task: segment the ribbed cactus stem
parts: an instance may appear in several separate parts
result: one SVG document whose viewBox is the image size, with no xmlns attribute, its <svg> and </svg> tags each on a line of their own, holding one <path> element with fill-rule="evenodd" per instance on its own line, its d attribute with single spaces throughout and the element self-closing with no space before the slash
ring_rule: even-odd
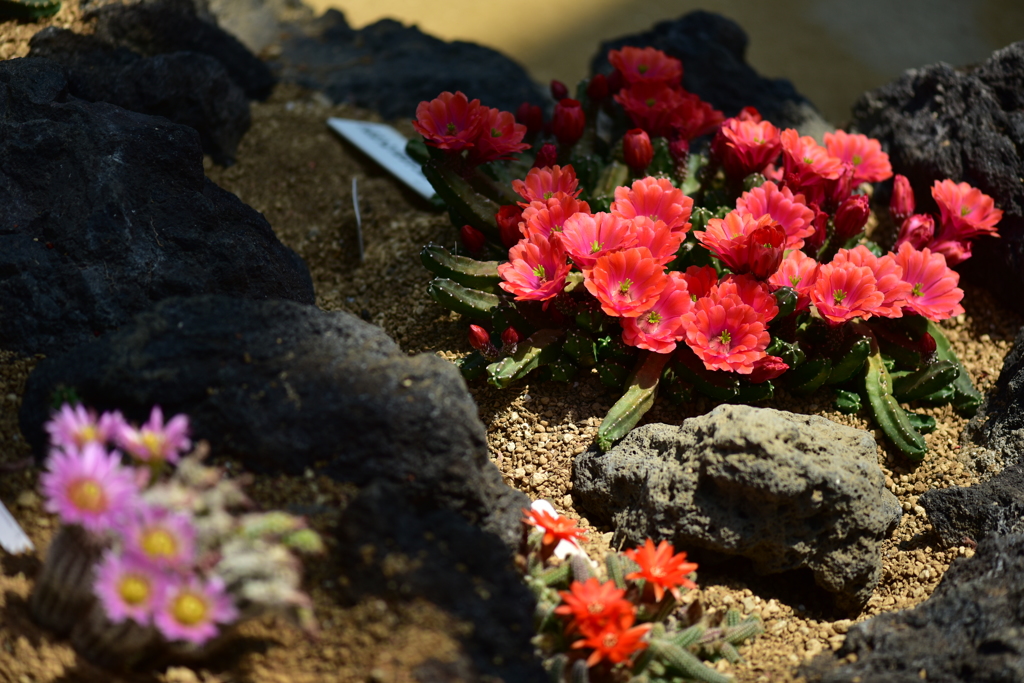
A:
<svg viewBox="0 0 1024 683">
<path fill-rule="evenodd" d="M 611 409 L 599 427 L 597 441 L 599 448 L 603 451 L 607 451 L 633 428 L 654 403 L 661 374 L 671 355 L 644 351 L 638 360 L 632 376 L 627 383 L 627 390 Z"/>
<path fill-rule="evenodd" d="M 724 658 L 732 664 L 736 664 L 742 661 L 742 658 L 739 653 L 733 645 L 727 641 L 720 644 L 719 651 Z"/>
<path fill-rule="evenodd" d="M 912 460 L 918 461 L 922 460 L 927 450 L 924 438 L 911 424 L 905 412 L 892 395 L 892 380 L 885 366 L 876 340 L 869 330 L 866 334 L 871 340 L 871 352 L 868 357 L 865 387 L 871 409 L 876 421 L 896 448 Z"/>
<path fill-rule="evenodd" d="M 725 632 L 725 638 L 726 642 L 737 645 L 763 632 L 763 626 L 760 620 L 756 617 L 752 616 L 736 625 L 728 627 Z"/>
<path fill-rule="evenodd" d="M 675 645 L 679 647 L 685 648 L 698 642 L 704 633 L 705 627 L 699 624 L 695 624 L 680 632 L 671 638 L 671 642 Z"/>
<path fill-rule="evenodd" d="M 627 588 L 622 565 L 621 556 L 617 553 L 613 552 L 609 552 L 606 556 L 605 560 L 609 579 L 613 581 L 618 589 L 623 589 Z"/>
<path fill-rule="evenodd" d="M 584 555 L 579 554 L 575 554 L 570 557 L 569 563 L 574 581 L 584 582 L 590 578 L 594 578 L 594 574 L 592 566 L 588 558 Z"/>
<path fill-rule="evenodd" d="M 571 679 L 572 683 L 590 683 L 589 670 L 584 660 L 576 660 L 573 664 L 571 671 Z"/>
<path fill-rule="evenodd" d="M 676 608 L 678 604 L 674 597 L 670 593 L 666 593 L 663 598 L 652 620 L 658 622 L 663 622 Z"/>
<path fill-rule="evenodd" d="M 544 585 L 550 586 L 567 583 L 571 574 L 571 567 L 570 563 L 565 563 L 541 573 L 540 578 Z"/>
<path fill-rule="evenodd" d="M 549 680 L 553 683 L 564 683 L 564 675 L 568 666 L 568 657 L 563 653 L 559 653 L 550 659 L 548 670 Z"/>
<path fill-rule="evenodd" d="M 686 677 L 707 683 L 731 683 L 732 678 L 724 675 L 706 665 L 697 657 L 687 650 L 667 640 L 655 640 L 650 643 L 650 648 L 654 650 L 654 656 L 677 670 Z"/>
</svg>

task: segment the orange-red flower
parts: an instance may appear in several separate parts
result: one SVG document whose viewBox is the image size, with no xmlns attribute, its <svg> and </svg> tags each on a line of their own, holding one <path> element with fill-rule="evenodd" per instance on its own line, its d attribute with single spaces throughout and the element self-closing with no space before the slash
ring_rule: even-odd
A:
<svg viewBox="0 0 1024 683">
<path fill-rule="evenodd" d="M 705 230 L 694 233 L 701 244 L 713 253 L 734 273 L 751 273 L 760 279 L 765 279 L 777 269 L 782 259 L 787 236 L 783 227 L 767 214 L 756 220 L 750 214 L 734 211 L 728 213 L 724 219 L 712 218 L 708 222 Z"/>
<path fill-rule="evenodd" d="M 625 555 L 639 565 L 640 570 L 629 574 L 624 578 L 631 580 L 643 580 L 653 587 L 656 601 L 660 601 L 666 591 L 670 592 L 677 601 L 681 601 L 680 586 L 695 590 L 698 586 L 687 576 L 698 568 L 698 564 L 686 562 L 686 552 L 675 553 L 673 544 L 663 540 L 656 548 L 652 540 L 648 538 L 643 546 L 625 552 Z"/>
<path fill-rule="evenodd" d="M 710 292 L 712 287 L 718 284 L 719 278 L 718 274 L 714 267 L 708 266 L 690 266 L 682 274 L 683 279 L 686 281 L 688 290 L 691 296 L 691 299 L 695 301 L 700 298 L 707 296 Z"/>
<path fill-rule="evenodd" d="M 550 239 L 538 234 L 533 234 L 512 247 L 509 252 L 509 262 L 498 265 L 498 272 L 504 281 L 498 284 L 504 290 L 515 295 L 516 300 L 547 300 L 555 297 L 562 289 L 571 266 L 567 262 L 566 253 L 558 238 L 554 236 Z"/>
<path fill-rule="evenodd" d="M 911 290 L 907 297 L 906 308 L 933 321 L 937 321 L 961 314 L 964 310 L 960 303 L 965 293 L 958 287 L 959 274 L 949 269 L 943 256 L 928 249 L 917 250 L 908 243 L 902 243 L 894 257 L 895 262 L 901 267 L 903 280 L 910 284 Z"/>
<path fill-rule="evenodd" d="M 821 316 L 834 324 L 840 324 L 855 318 L 867 319 L 873 315 L 875 311 L 884 301 L 884 294 L 877 289 L 875 278 L 870 268 L 839 260 L 820 266 L 818 275 L 810 291 L 811 302 Z"/>
<path fill-rule="evenodd" d="M 578 180 L 571 165 L 561 166 L 556 165 L 552 167 L 531 168 L 524 180 L 516 179 L 512 181 L 513 190 L 524 199 L 526 203 L 519 203 L 524 207 L 535 201 L 545 201 L 560 194 L 564 194 L 576 198 L 583 189 L 578 188 Z"/>
<path fill-rule="evenodd" d="M 643 216 L 655 221 L 662 220 L 671 231 L 685 234 L 691 227 L 689 221 L 693 206 L 693 200 L 676 187 L 666 178 L 648 177 L 633 182 L 630 187 L 622 186 L 615 189 L 615 199 L 610 208 L 611 213 L 627 219 L 632 219 Z"/>
<path fill-rule="evenodd" d="M 474 147 L 470 149 L 468 158 L 471 163 L 484 163 L 501 159 L 510 159 L 513 155 L 531 147 L 522 141 L 527 132 L 527 126 L 515 122 L 514 114 L 494 108 L 482 107 L 482 116 L 481 131 Z"/>
<path fill-rule="evenodd" d="M 740 213 L 748 213 L 756 220 L 768 214 L 786 230 L 786 250 L 803 248 L 805 239 L 814 234 L 814 211 L 806 205 L 802 194 L 795 194 L 787 187 L 779 188 L 774 182 L 768 181 L 760 186 L 743 193 L 736 203 L 736 211 Z"/>
<path fill-rule="evenodd" d="M 523 521 L 528 524 L 539 528 L 543 533 L 542 544 L 547 547 L 553 546 L 562 541 L 576 544 L 580 541 L 587 540 L 582 529 L 578 528 L 576 520 L 564 516 L 554 515 L 544 510 L 523 508 L 525 515 Z"/>
<path fill-rule="evenodd" d="M 697 300 L 690 312 L 683 316 L 683 326 L 686 332 L 685 342 L 701 360 L 707 369 L 731 371 L 746 375 L 751 373 L 756 362 L 767 355 L 765 351 L 770 339 L 763 316 L 751 306 L 742 302 L 736 295 L 720 296 L 718 285 L 712 287 L 708 295 Z"/>
<path fill-rule="evenodd" d="M 848 262 L 856 266 L 867 266 L 872 272 L 876 281 L 876 289 L 884 295 L 883 301 L 872 311 L 872 316 L 894 318 L 902 317 L 902 310 L 911 291 L 911 285 L 903 280 L 903 272 L 891 253 L 880 258 L 875 256 L 865 245 L 859 245 L 852 250 L 840 249 L 834 258 L 833 263 Z"/>
<path fill-rule="evenodd" d="M 768 121 L 743 120 L 733 117 L 724 121 L 712 143 L 712 151 L 721 163 L 728 177 L 738 181 L 753 173 L 762 171 L 779 156 L 781 149 L 780 130 Z"/>
<path fill-rule="evenodd" d="M 940 209 L 942 226 L 937 241 L 965 240 L 982 235 L 997 235 L 996 227 L 1003 215 L 1003 211 L 995 208 L 993 199 L 965 182 L 957 183 L 949 179 L 935 182 L 931 192 Z"/>
<path fill-rule="evenodd" d="M 670 57 L 663 52 L 651 47 L 642 48 L 626 46 L 619 50 L 611 50 L 608 55 L 609 62 L 620 72 L 626 83 L 663 83 L 667 85 L 678 85 L 682 79 L 683 69 L 680 60 Z"/>
<path fill-rule="evenodd" d="M 810 304 L 810 291 L 817 277 L 819 267 L 819 263 L 799 250 L 793 250 L 786 255 L 777 271 L 767 280 L 772 287 L 789 287 L 795 290 L 797 294 L 796 311 L 806 310 Z"/>
<path fill-rule="evenodd" d="M 679 249 L 685 238 L 685 233 L 681 231 L 671 231 L 662 220 L 652 220 L 648 217 L 641 216 L 627 222 L 632 225 L 632 229 L 636 237 L 636 246 L 647 247 L 651 252 L 654 259 L 664 265 L 674 260 Z"/>
<path fill-rule="evenodd" d="M 685 99 L 681 90 L 662 83 L 637 82 L 615 94 L 613 99 L 622 106 L 636 127 L 643 129 L 652 137 L 667 137 L 671 136 L 677 111 L 686 106 Z"/>
<path fill-rule="evenodd" d="M 529 236 L 536 233 L 547 237 L 553 232 L 557 233 L 562 231 L 566 220 L 578 212 L 589 213 L 590 209 L 588 204 L 563 193 L 559 193 L 545 201 L 537 200 L 530 203 L 522 212 L 523 227 L 524 235 Z"/>
<path fill-rule="evenodd" d="M 780 135 L 782 147 L 785 172 L 788 183 L 790 178 L 797 188 L 805 188 L 823 184 L 825 180 L 838 180 L 843 170 L 843 161 L 832 156 L 810 136 L 802 136 L 794 129 L 786 129 Z"/>
<path fill-rule="evenodd" d="M 446 91 L 430 102 L 422 102 L 417 106 L 416 119 L 413 123 L 414 128 L 425 138 L 426 144 L 442 149 L 457 151 L 472 148 L 480 136 L 484 124 L 485 112 L 478 99 L 470 100 L 461 92 L 452 93 Z"/>
<path fill-rule="evenodd" d="M 632 626 L 634 618 L 630 616 L 626 625 L 612 623 L 599 633 L 576 641 L 572 644 L 572 648 L 592 648 L 593 651 L 586 660 L 587 667 L 592 667 L 603 661 L 607 661 L 612 664 L 618 664 L 629 660 L 634 654 L 648 647 L 648 643 L 643 639 L 651 628 L 651 624 L 647 623 L 636 626 Z"/>
<path fill-rule="evenodd" d="M 670 273 L 668 284 L 650 309 L 636 317 L 620 319 L 623 330 L 622 340 L 629 345 L 659 353 L 670 353 L 675 350 L 678 341 L 686 335 L 682 328 L 682 318 L 692 307 L 693 303 L 686 288 L 686 281 L 679 272 Z"/>
<path fill-rule="evenodd" d="M 753 308 L 758 314 L 763 322 L 767 323 L 774 319 L 779 310 L 775 297 L 771 294 L 771 290 L 766 283 L 748 274 L 729 274 L 722 278 L 717 286 L 718 296 L 722 298 L 727 297 L 732 297 Z"/>
<path fill-rule="evenodd" d="M 583 582 L 573 581 L 568 591 L 558 591 L 564 603 L 555 608 L 554 613 L 570 617 L 566 629 L 567 633 L 577 632 L 588 637 L 596 635 L 613 623 L 620 625 L 628 621 L 631 622 L 636 610 L 635 605 L 624 597 L 626 590 L 616 588 L 614 581 L 601 582 L 592 577 Z"/>
<path fill-rule="evenodd" d="M 838 129 L 835 133 L 825 132 L 824 137 L 825 147 L 830 155 L 852 165 L 854 169 L 851 184 L 855 187 L 864 182 L 878 182 L 888 179 L 893 175 L 889 157 L 882 149 L 879 141 L 861 134 L 850 134 Z"/>
<path fill-rule="evenodd" d="M 582 270 L 590 270 L 599 258 L 605 254 L 630 248 L 636 245 L 636 236 L 631 229 L 629 222 L 611 214 L 601 212 L 593 214 L 579 212 L 566 219 L 562 228 L 561 240 L 573 262 Z"/>
<path fill-rule="evenodd" d="M 607 254 L 599 258 L 584 279 L 585 288 L 597 298 L 604 312 L 609 315 L 619 317 L 637 317 L 652 306 L 669 282 L 662 265 L 655 260 L 647 248 L 638 247 Z"/>
</svg>

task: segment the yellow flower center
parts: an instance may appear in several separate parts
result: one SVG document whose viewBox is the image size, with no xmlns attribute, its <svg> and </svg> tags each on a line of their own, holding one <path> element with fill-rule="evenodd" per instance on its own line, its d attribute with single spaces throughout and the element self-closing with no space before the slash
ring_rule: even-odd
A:
<svg viewBox="0 0 1024 683">
<path fill-rule="evenodd" d="M 148 580 L 141 576 L 134 574 L 126 574 L 121 580 L 118 585 L 118 593 L 122 600 L 126 603 L 134 606 L 142 604 L 150 597 L 150 585 Z"/>
<path fill-rule="evenodd" d="M 863 160 L 861 156 L 859 155 L 853 155 L 852 159 L 852 163 L 853 165 L 857 165 L 861 164 Z"/>
<path fill-rule="evenodd" d="M 599 614 L 605 611 L 605 604 L 601 602 L 595 602 L 588 604 L 588 612 L 592 614 Z"/>
<path fill-rule="evenodd" d="M 833 293 L 834 304 L 838 305 L 842 303 L 846 297 L 846 293 L 842 290 L 835 290 Z"/>
<path fill-rule="evenodd" d="M 201 596 L 188 592 L 183 592 L 174 599 L 171 611 L 172 615 L 177 622 L 186 626 L 193 626 L 207 620 L 208 614 L 208 606 Z"/>
<path fill-rule="evenodd" d="M 106 510 L 108 505 L 106 496 L 102 487 L 96 480 L 88 478 L 82 478 L 74 481 L 69 485 L 67 491 L 69 499 L 74 506 L 80 510 L 97 513 Z"/>
<path fill-rule="evenodd" d="M 960 213 L 962 217 L 968 215 L 971 211 L 971 207 L 967 206 L 962 206 L 960 210 Z"/>
<path fill-rule="evenodd" d="M 141 438 L 143 446 L 149 451 L 152 456 L 160 456 L 162 451 L 163 439 L 159 434 L 149 431 L 143 431 Z"/>
<path fill-rule="evenodd" d="M 81 446 L 94 441 L 99 441 L 99 433 L 97 427 L 91 424 L 83 427 L 78 434 L 76 441 L 77 445 Z"/>
<path fill-rule="evenodd" d="M 627 278 L 621 282 L 619 288 L 619 292 L 623 295 L 628 294 L 631 287 L 633 283 L 632 283 L 631 279 Z"/>
<path fill-rule="evenodd" d="M 913 288 L 911 294 L 918 297 L 922 296 L 923 292 L 922 288 L 924 283 L 916 283 Z"/>
<path fill-rule="evenodd" d="M 144 552 L 151 557 L 173 557 L 177 552 L 177 542 L 173 535 L 163 528 L 152 528 L 143 532 L 140 544 Z"/>
<path fill-rule="evenodd" d="M 719 340 L 722 345 L 727 346 L 731 343 L 731 333 L 727 330 L 722 330 L 719 336 Z M 651 570 L 651 574 L 657 576 L 662 573 L 660 568 L 656 567 Z"/>
</svg>

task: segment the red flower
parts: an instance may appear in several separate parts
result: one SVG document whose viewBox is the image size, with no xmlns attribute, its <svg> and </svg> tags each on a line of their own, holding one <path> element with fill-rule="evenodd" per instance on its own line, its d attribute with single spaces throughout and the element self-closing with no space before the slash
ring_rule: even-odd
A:
<svg viewBox="0 0 1024 683">
<path fill-rule="evenodd" d="M 571 583 L 568 591 L 558 591 L 564 602 L 553 610 L 557 614 L 572 617 L 566 628 L 567 633 L 578 632 L 587 637 L 595 636 L 610 625 L 631 625 L 636 610 L 635 605 L 624 597 L 626 590 L 616 588 L 614 581 L 601 582 L 592 577 L 583 582 L 575 581 Z"/>
<path fill-rule="evenodd" d="M 482 232 L 469 225 L 464 225 L 459 232 L 463 243 L 470 253 L 477 254 L 482 250 L 486 243 L 486 237 Z"/>
<path fill-rule="evenodd" d="M 571 147 L 582 137 L 586 121 L 585 116 L 580 102 L 574 99 L 567 98 L 560 101 L 555 107 L 552 122 L 552 130 L 559 144 L 565 147 Z"/>
<path fill-rule="evenodd" d="M 514 204 L 501 206 L 495 217 L 496 223 L 499 229 L 499 233 L 504 246 L 510 248 L 515 245 L 525 234 L 522 230 L 521 224 L 523 221 L 523 210 L 518 206 Z"/>
<path fill-rule="evenodd" d="M 587 95 L 591 102 L 598 103 L 608 97 L 609 93 L 609 85 L 607 77 L 601 73 L 597 73 L 592 77 L 588 83 L 586 90 Z"/>
<path fill-rule="evenodd" d="M 452 93 L 446 91 L 430 102 L 421 102 L 416 109 L 416 119 L 413 123 L 414 128 L 424 137 L 427 144 L 442 149 L 457 151 L 473 147 L 480 136 L 484 122 L 484 113 L 479 100 L 475 99 L 471 101 L 461 92 Z"/>
<path fill-rule="evenodd" d="M 997 236 L 996 226 L 1003 216 L 1003 211 L 994 207 L 993 199 L 965 182 L 957 183 L 949 179 L 935 182 L 931 192 L 940 209 L 942 229 L 939 235 L 939 240 L 964 240 L 983 235 Z"/>
<path fill-rule="evenodd" d="M 857 266 L 864 266 L 870 269 L 876 280 L 876 289 L 883 294 L 883 300 L 872 312 L 872 316 L 892 318 L 902 317 L 902 311 L 912 287 L 902 279 L 902 269 L 896 262 L 891 253 L 880 258 L 875 256 L 865 245 L 859 245 L 851 250 L 840 249 L 832 262 L 847 262 Z"/>
<path fill-rule="evenodd" d="M 670 273 L 668 284 L 652 307 L 637 317 L 622 318 L 623 340 L 626 344 L 659 353 L 670 353 L 675 350 L 678 341 L 686 335 L 682 329 L 682 316 L 692 308 L 693 303 L 686 288 L 686 282 L 678 272 Z"/>
<path fill-rule="evenodd" d="M 533 168 L 539 168 L 554 166 L 557 160 L 557 147 L 551 143 L 545 143 L 537 152 L 533 166 Z"/>
<path fill-rule="evenodd" d="M 768 181 L 760 186 L 743 193 L 736 203 L 736 211 L 740 213 L 748 213 L 756 220 L 768 215 L 786 230 L 786 250 L 803 248 L 805 239 L 815 234 L 814 218 L 816 213 L 804 203 L 804 197 L 800 194 L 794 195 L 790 189 L 785 187 L 780 189 L 774 182 Z"/>
<path fill-rule="evenodd" d="M 714 218 L 709 220 L 705 230 L 694 233 L 701 244 L 713 253 L 734 273 L 754 273 L 756 277 L 763 279 L 771 275 L 781 262 L 786 238 L 785 230 L 767 214 L 756 220 L 748 214 L 731 211 L 724 219 Z"/>
<path fill-rule="evenodd" d="M 593 215 L 581 212 L 573 215 L 565 220 L 561 239 L 570 257 L 579 268 L 586 270 L 592 268 L 600 257 L 608 253 L 633 247 L 636 243 L 636 237 L 627 221 L 608 213 L 600 212 Z"/>
<path fill-rule="evenodd" d="M 531 147 L 522 141 L 527 132 L 527 127 L 522 124 L 516 123 L 513 114 L 496 109 L 482 107 L 482 124 L 481 131 L 474 148 L 470 149 L 469 158 L 470 163 L 484 163 L 501 159 L 510 159 L 513 155 Z"/>
<path fill-rule="evenodd" d="M 583 188 L 578 188 L 578 180 L 571 164 L 561 167 L 556 165 L 551 167 L 536 167 L 531 169 L 524 180 L 516 179 L 512 181 L 513 190 L 524 199 L 526 203 L 519 203 L 524 207 L 532 201 L 545 201 L 559 194 L 563 194 L 573 197 L 578 197 Z"/>
<path fill-rule="evenodd" d="M 683 316 L 683 325 L 686 332 L 686 343 L 702 361 L 707 369 L 731 371 L 746 375 L 751 373 L 756 362 L 767 355 L 765 350 L 770 340 L 763 317 L 751 306 L 741 301 L 735 296 L 720 296 L 718 286 L 713 286 L 707 296 L 698 299 L 689 313 Z"/>
<path fill-rule="evenodd" d="M 643 129 L 631 129 L 623 136 L 623 153 L 626 164 L 637 174 L 642 173 L 650 164 L 653 159 L 654 152 L 649 135 Z"/>
<path fill-rule="evenodd" d="M 629 580 L 644 580 L 647 584 L 652 586 L 655 594 L 655 601 L 661 601 L 663 595 L 666 591 L 670 592 L 677 601 L 681 601 L 680 586 L 695 590 L 698 586 L 687 577 L 698 568 L 698 564 L 686 562 L 686 552 L 675 553 L 673 545 L 663 540 L 656 547 L 649 537 L 642 546 L 632 550 L 627 550 L 624 554 L 639 565 L 640 570 L 629 574 L 624 577 Z"/>
<path fill-rule="evenodd" d="M 651 47 L 642 48 L 626 46 L 619 50 L 611 50 L 608 55 L 608 59 L 612 66 L 616 68 L 626 82 L 630 84 L 639 83 L 660 83 L 668 85 L 678 85 L 682 79 L 683 70 L 680 60 L 670 57 L 663 52 Z"/>
<path fill-rule="evenodd" d="M 599 633 L 576 641 L 572 644 L 572 648 L 593 648 L 592 652 L 586 661 L 587 667 L 592 667 L 603 661 L 607 661 L 614 665 L 627 661 L 637 652 L 648 647 L 648 643 L 642 640 L 651 628 L 651 624 L 647 623 L 630 627 L 635 619 L 631 616 L 621 624 L 612 623 Z"/>
<path fill-rule="evenodd" d="M 933 253 L 941 254 L 945 257 L 947 265 L 956 265 L 972 257 L 972 246 L 970 240 L 935 240 L 927 245 Z"/>
<path fill-rule="evenodd" d="M 676 112 L 684 106 L 684 99 L 680 91 L 662 83 L 654 83 L 638 82 L 620 91 L 614 96 L 614 100 L 622 106 L 635 126 L 644 130 L 654 137 L 671 137 Z"/>
<path fill-rule="evenodd" d="M 688 291 L 691 296 L 691 300 L 695 301 L 700 298 L 708 296 L 712 288 L 718 284 L 719 278 L 718 274 L 714 267 L 708 266 L 691 266 L 686 269 L 682 276 L 686 282 Z"/>
<path fill-rule="evenodd" d="M 811 301 L 820 315 L 833 324 L 840 324 L 854 318 L 868 319 L 874 312 L 884 301 L 884 294 L 877 290 L 874 276 L 870 268 L 856 265 L 845 261 L 834 262 L 820 266 L 818 275 L 810 292 Z"/>
<path fill-rule="evenodd" d="M 803 189 L 823 184 L 825 180 L 837 180 L 843 169 L 843 161 L 832 156 L 810 136 L 801 137 L 795 129 L 786 129 L 780 135 L 782 147 L 785 172 L 788 184 L 791 178 L 796 188 Z"/>
<path fill-rule="evenodd" d="M 765 356 L 756 362 L 750 375 L 748 375 L 748 379 L 751 383 L 758 384 L 774 379 L 782 375 L 785 371 L 789 369 L 789 365 L 784 362 L 782 358 L 773 356 Z"/>
<path fill-rule="evenodd" d="M 648 248 L 651 252 L 654 259 L 664 266 L 675 259 L 677 253 L 685 237 L 685 233 L 681 231 L 672 232 L 663 221 L 640 216 L 630 221 L 636 240 L 636 245 Z"/>
<path fill-rule="evenodd" d="M 894 257 L 897 264 L 902 268 L 904 281 L 911 285 L 911 291 L 907 297 L 906 308 L 936 322 L 965 312 L 960 303 L 964 294 L 958 286 L 959 274 L 949 269 L 943 256 L 928 249 L 917 250 L 908 243 L 902 243 Z"/>
<path fill-rule="evenodd" d="M 861 233 L 870 215 L 870 203 L 867 195 L 852 195 L 841 203 L 836 212 L 834 219 L 835 234 L 842 243 Z"/>
<path fill-rule="evenodd" d="M 739 181 L 752 173 L 760 172 L 778 157 L 781 150 L 780 130 L 768 121 L 741 120 L 737 118 L 729 118 L 724 121 L 712 143 L 711 149 L 722 165 L 728 178 Z"/>
<path fill-rule="evenodd" d="M 584 279 L 584 285 L 591 294 L 597 298 L 606 314 L 618 317 L 637 317 L 652 306 L 669 282 L 662 266 L 652 256 L 650 251 L 642 246 L 608 254 L 599 258 Z"/>
<path fill-rule="evenodd" d="M 753 308 L 765 323 L 771 322 L 778 315 L 778 307 L 776 299 L 772 294 L 769 285 L 747 274 L 731 274 L 722 278 L 717 286 L 718 296 L 722 298 L 731 297 Z"/>
<path fill-rule="evenodd" d="M 799 250 L 793 250 L 786 255 L 779 268 L 768 280 L 770 285 L 776 287 L 789 287 L 795 290 L 798 296 L 796 310 L 799 311 L 806 310 L 810 304 L 810 291 L 818 275 L 819 263 Z"/>
<path fill-rule="evenodd" d="M 900 224 L 913 214 L 915 210 L 915 198 L 911 187 L 909 181 L 905 176 L 897 174 L 894 179 L 893 188 L 890 203 L 890 214 L 894 223 Z"/>
<path fill-rule="evenodd" d="M 539 106 L 530 104 L 529 102 L 523 102 L 516 111 L 515 120 L 519 123 L 526 126 L 528 134 L 532 135 L 538 133 L 543 127 L 543 111 Z"/>
<path fill-rule="evenodd" d="M 852 165 L 854 169 L 852 180 L 853 188 L 864 182 L 879 182 L 892 177 L 893 173 L 888 155 L 882 151 L 879 141 L 861 134 L 850 134 L 838 129 L 835 133 L 826 132 L 824 136 L 825 146 L 830 155 Z"/>
<path fill-rule="evenodd" d="M 502 289 L 515 295 L 516 300 L 547 300 L 555 297 L 562 290 L 567 275 L 571 268 L 566 259 L 566 252 L 558 239 L 554 238 L 550 240 L 541 235 L 535 234 L 521 240 L 509 250 L 509 262 L 498 265 L 499 274 L 504 281 L 499 284 Z"/>
<path fill-rule="evenodd" d="M 665 178 L 647 177 L 633 182 L 630 187 L 620 186 L 615 189 L 615 199 L 610 208 L 611 213 L 631 220 L 641 216 L 646 217 L 653 221 L 662 220 L 672 232 L 686 233 L 691 227 L 689 221 L 694 201 Z"/>
<path fill-rule="evenodd" d="M 721 125 L 725 118 L 723 113 L 712 106 L 695 94 L 682 91 L 680 103 L 673 112 L 671 120 L 672 137 L 689 141 L 714 131 Z"/>
<path fill-rule="evenodd" d="M 472 323 L 469 328 L 468 340 L 472 348 L 481 351 L 487 350 L 491 346 L 490 335 L 485 329 Z"/>
<path fill-rule="evenodd" d="M 920 249 L 930 244 L 935 237 L 935 225 L 934 218 L 927 214 L 913 214 L 903 220 L 896 243 L 897 247 L 906 241 L 916 248 Z"/>
<path fill-rule="evenodd" d="M 554 546 L 562 540 L 576 545 L 580 541 L 587 541 L 583 530 L 577 527 L 577 521 L 563 516 L 553 515 L 544 510 L 529 509 L 524 508 L 524 523 L 537 527 L 543 532 L 542 544 L 546 547 Z"/>
<path fill-rule="evenodd" d="M 534 201 L 522 212 L 526 237 L 536 233 L 548 238 L 552 232 L 561 232 L 567 219 L 579 212 L 589 213 L 589 207 L 586 202 L 582 202 L 562 193 L 557 195 L 545 201 Z"/>
<path fill-rule="evenodd" d="M 550 83 L 550 91 L 553 99 L 557 102 L 569 97 L 569 93 L 568 87 L 562 82 L 556 79 L 552 79 Z"/>
</svg>

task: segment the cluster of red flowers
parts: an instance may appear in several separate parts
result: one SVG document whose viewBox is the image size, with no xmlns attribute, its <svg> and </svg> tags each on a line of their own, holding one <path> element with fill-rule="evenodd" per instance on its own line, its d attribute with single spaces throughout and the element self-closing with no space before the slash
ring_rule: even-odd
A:
<svg viewBox="0 0 1024 683">
<path fill-rule="evenodd" d="M 457 153 L 467 150 L 470 163 L 482 163 L 508 158 L 529 148 L 528 144 L 522 142 L 527 132 L 527 126 L 515 122 L 513 114 L 482 106 L 478 99 L 470 100 L 462 93 L 443 92 L 439 97 L 429 102 L 421 102 L 418 106 L 413 127 L 425 138 L 427 145 Z"/>
</svg>

